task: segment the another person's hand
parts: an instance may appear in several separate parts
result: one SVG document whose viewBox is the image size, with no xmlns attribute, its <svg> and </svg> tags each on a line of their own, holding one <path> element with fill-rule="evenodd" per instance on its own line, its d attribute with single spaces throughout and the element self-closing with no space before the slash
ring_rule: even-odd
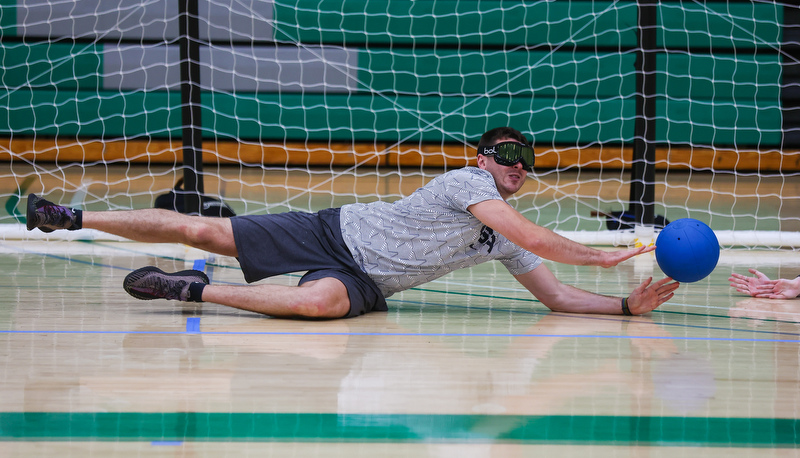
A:
<svg viewBox="0 0 800 458">
<path fill-rule="evenodd" d="M 775 280 L 775 284 L 773 288 L 773 294 L 769 297 L 772 299 L 791 299 L 800 296 L 800 276 L 792 280 L 788 279 L 781 279 Z"/>
<path fill-rule="evenodd" d="M 729 276 L 730 286 L 734 288 L 739 292 L 753 297 L 775 299 L 788 299 L 797 297 L 800 293 L 800 277 L 792 280 L 786 279 L 782 279 L 772 280 L 761 272 L 752 268 L 748 271 L 755 276 L 750 277 L 733 272 L 730 278 Z"/>
</svg>

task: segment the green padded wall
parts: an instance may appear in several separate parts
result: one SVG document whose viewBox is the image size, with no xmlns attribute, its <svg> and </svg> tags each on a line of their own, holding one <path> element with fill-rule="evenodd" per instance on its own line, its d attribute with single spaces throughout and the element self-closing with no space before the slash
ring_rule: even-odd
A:
<svg viewBox="0 0 800 458">
<path fill-rule="evenodd" d="M 358 68 L 353 87 L 337 91 L 323 85 L 300 90 L 248 93 L 216 82 L 203 94 L 205 136 L 224 139 L 461 142 L 499 124 L 511 124 L 534 133 L 537 142 L 569 144 L 629 142 L 633 139 L 635 75 L 636 2 L 383 1 L 316 1 L 274 2 L 274 39 L 290 47 L 345 47 L 356 52 Z M 781 141 L 781 106 L 780 11 L 769 4 L 660 2 L 658 43 L 666 48 L 658 55 L 658 141 L 673 143 L 707 145 L 779 145 Z M 0 68 L 0 135 L 53 135 L 75 137 L 167 137 L 180 135 L 179 94 L 173 89 L 128 88 L 115 90 L 106 85 L 104 54 L 123 48 L 117 43 L 98 44 L 27 37 L 19 39 L 14 3 L 4 0 L 1 17 Z M 153 45 L 142 46 L 148 68 L 175 67 L 177 62 L 164 62 L 164 50 L 147 55 Z"/>
</svg>

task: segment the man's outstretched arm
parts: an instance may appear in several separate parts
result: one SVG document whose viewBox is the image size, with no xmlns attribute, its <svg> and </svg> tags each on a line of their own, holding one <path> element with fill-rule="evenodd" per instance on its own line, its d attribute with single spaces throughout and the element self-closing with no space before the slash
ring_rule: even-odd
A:
<svg viewBox="0 0 800 458">
<path fill-rule="evenodd" d="M 653 246 L 611 251 L 605 251 L 592 248 L 570 240 L 532 222 L 505 202 L 500 200 L 487 200 L 470 206 L 468 210 L 485 225 L 498 232 L 519 246 L 543 258 L 566 264 L 577 265 L 591 265 L 605 267 L 612 267 L 634 256 L 654 250 Z"/>
<path fill-rule="evenodd" d="M 517 280 L 546 306 L 552 310 L 560 312 L 602 314 L 625 314 L 622 301 L 623 297 L 606 296 L 593 293 L 561 283 L 543 263 L 528 273 L 515 276 Z M 668 277 L 653 283 L 652 278 L 648 278 L 633 290 L 625 299 L 625 304 L 630 315 L 639 315 L 650 312 L 673 297 L 675 291 L 680 285 Z"/>
</svg>

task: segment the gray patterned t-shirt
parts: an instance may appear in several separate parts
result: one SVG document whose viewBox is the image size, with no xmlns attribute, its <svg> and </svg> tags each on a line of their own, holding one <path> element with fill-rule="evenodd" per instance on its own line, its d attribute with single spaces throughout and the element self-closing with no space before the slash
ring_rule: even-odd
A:
<svg viewBox="0 0 800 458">
<path fill-rule="evenodd" d="M 470 205 L 492 199 L 502 200 L 492 176 L 488 171 L 473 167 L 464 167 L 438 176 L 412 194 L 393 203 L 383 202 L 348 204 L 341 207 L 341 226 L 343 237 L 355 260 L 377 285 L 385 296 L 431 281 L 455 270 L 470 267 L 491 260 L 499 260 L 513 276 L 527 273 L 542 263 L 539 257 L 519 247 L 483 224 L 467 210 Z"/>
</svg>

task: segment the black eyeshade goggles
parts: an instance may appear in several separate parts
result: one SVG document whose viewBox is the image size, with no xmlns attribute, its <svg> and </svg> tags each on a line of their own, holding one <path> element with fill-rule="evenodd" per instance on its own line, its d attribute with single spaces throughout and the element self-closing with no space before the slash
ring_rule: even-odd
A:
<svg viewBox="0 0 800 458">
<path fill-rule="evenodd" d="M 532 173 L 535 159 L 533 149 L 525 144 L 510 141 L 508 142 L 503 142 L 490 146 L 482 146 L 478 148 L 478 155 L 494 156 L 495 162 L 504 166 L 512 166 L 519 162 L 521 163 L 523 168 Z"/>
</svg>

